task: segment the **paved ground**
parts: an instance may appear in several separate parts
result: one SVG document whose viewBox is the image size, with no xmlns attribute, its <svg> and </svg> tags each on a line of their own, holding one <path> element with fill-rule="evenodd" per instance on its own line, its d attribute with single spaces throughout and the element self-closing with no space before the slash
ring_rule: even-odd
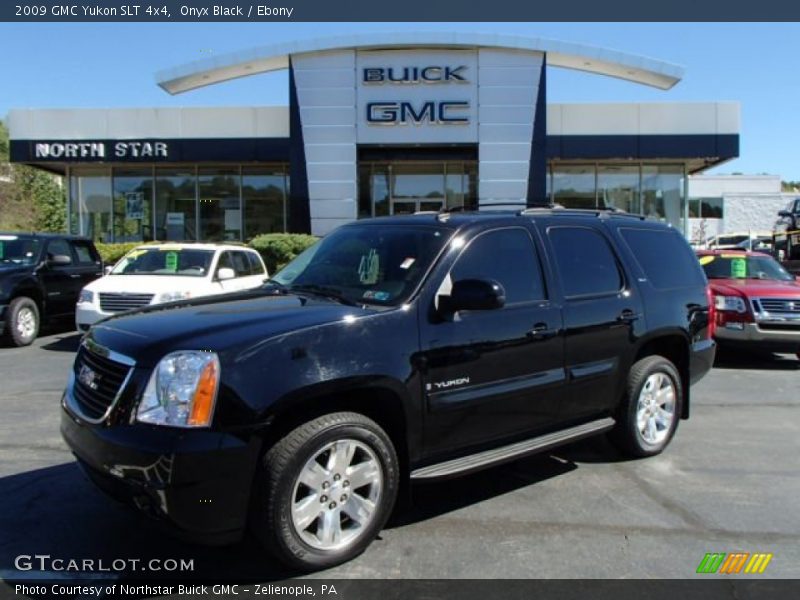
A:
<svg viewBox="0 0 800 600">
<path fill-rule="evenodd" d="M 706 552 L 773 552 L 766 576 L 800 578 L 800 452 L 800 363 L 794 357 L 769 355 L 764 357 L 726 357 L 694 390 L 692 418 L 682 424 L 668 452 L 648 461 L 623 461 L 602 438 L 449 482 L 415 487 L 415 507 L 397 516 L 362 558 L 315 577 L 330 578 L 690 578 Z M 85 481 L 58 434 L 59 398 L 79 338 L 72 332 L 44 336 L 32 348 L 0 350 L 0 577 L 11 577 L 16 555 L 43 554 L 67 558 L 194 558 L 196 571 L 209 578 L 271 578 L 289 575 L 276 569 L 251 541 L 224 550 L 186 545 L 163 536 L 146 521 L 104 497 Z"/>
</svg>

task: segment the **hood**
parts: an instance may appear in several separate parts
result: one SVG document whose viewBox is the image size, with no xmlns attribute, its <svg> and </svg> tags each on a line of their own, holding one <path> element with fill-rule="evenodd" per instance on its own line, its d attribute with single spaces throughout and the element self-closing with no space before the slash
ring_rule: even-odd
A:
<svg viewBox="0 0 800 600">
<path fill-rule="evenodd" d="M 162 275 L 107 275 L 88 284 L 85 289 L 98 293 L 102 292 L 147 294 L 146 293 L 158 294 L 166 292 L 191 291 L 206 288 L 209 284 L 208 277 L 197 277 Z"/>
<path fill-rule="evenodd" d="M 800 284 L 796 280 L 792 281 L 785 281 L 754 279 L 710 279 L 709 283 L 713 291 L 718 294 L 731 294 L 744 295 L 750 298 L 768 297 L 783 298 L 800 298 Z"/>
<path fill-rule="evenodd" d="M 270 296 L 246 294 L 227 295 L 224 299 L 209 297 L 201 298 L 194 301 L 155 305 L 127 315 L 112 317 L 94 326 L 89 334 L 97 343 L 133 359 L 142 366 L 153 366 L 168 352 L 184 349 L 206 349 L 221 353 L 233 348 L 247 347 L 275 336 L 314 326 L 342 321 L 347 317 L 355 317 L 372 314 L 374 310 L 344 305 L 327 300 L 289 295 Z"/>
<path fill-rule="evenodd" d="M 12 263 L 0 262 L 0 277 L 6 276 L 12 274 L 27 272 L 31 271 L 33 267 L 29 266 Z"/>
</svg>

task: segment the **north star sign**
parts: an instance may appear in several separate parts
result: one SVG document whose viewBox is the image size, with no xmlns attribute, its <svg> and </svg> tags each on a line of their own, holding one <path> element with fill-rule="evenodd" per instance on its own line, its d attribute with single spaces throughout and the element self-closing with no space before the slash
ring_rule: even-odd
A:
<svg viewBox="0 0 800 600">
<path fill-rule="evenodd" d="M 35 142 L 34 155 L 35 159 L 105 159 L 111 157 L 119 159 L 136 158 L 169 158 L 169 148 L 167 142 L 141 141 L 121 141 L 108 143 L 103 141 L 89 142 L 68 142 Z"/>
<path fill-rule="evenodd" d="M 448 101 L 426 100 L 420 102 L 387 100 L 366 103 L 366 120 L 369 125 L 397 125 L 426 123 L 448 125 L 461 125 L 469 123 L 469 118 L 465 114 L 470 109 L 470 103 L 466 101 Z M 362 83 L 366 85 L 401 84 L 407 85 L 424 84 L 434 84 L 438 85 L 450 83 L 463 84 L 470 83 L 463 72 L 467 70 L 467 65 L 454 66 L 433 66 L 420 67 L 367 67 L 363 69 Z"/>
</svg>

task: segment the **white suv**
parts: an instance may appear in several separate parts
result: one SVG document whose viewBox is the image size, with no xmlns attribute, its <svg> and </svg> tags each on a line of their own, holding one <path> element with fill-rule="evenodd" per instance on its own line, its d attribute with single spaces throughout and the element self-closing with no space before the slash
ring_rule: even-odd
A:
<svg viewBox="0 0 800 600">
<path fill-rule="evenodd" d="M 260 287 L 268 277 L 267 270 L 259 253 L 244 246 L 191 243 L 169 244 L 140 246 L 128 253 L 110 270 L 109 274 L 84 287 L 80 294 L 76 308 L 76 325 L 78 330 L 85 331 L 97 321 L 114 314 L 148 305 L 194 297 L 212 295 Z"/>
</svg>

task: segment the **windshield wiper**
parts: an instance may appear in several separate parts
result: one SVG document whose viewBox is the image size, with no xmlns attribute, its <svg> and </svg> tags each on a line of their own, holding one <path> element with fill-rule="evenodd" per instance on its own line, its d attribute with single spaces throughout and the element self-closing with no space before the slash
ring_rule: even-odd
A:
<svg viewBox="0 0 800 600">
<path fill-rule="evenodd" d="M 358 306 L 360 305 L 344 295 L 341 291 L 336 288 L 317 284 L 299 284 L 286 287 L 287 290 L 293 292 L 304 292 L 323 297 L 335 300 L 343 304 L 354 306 Z"/>
</svg>

